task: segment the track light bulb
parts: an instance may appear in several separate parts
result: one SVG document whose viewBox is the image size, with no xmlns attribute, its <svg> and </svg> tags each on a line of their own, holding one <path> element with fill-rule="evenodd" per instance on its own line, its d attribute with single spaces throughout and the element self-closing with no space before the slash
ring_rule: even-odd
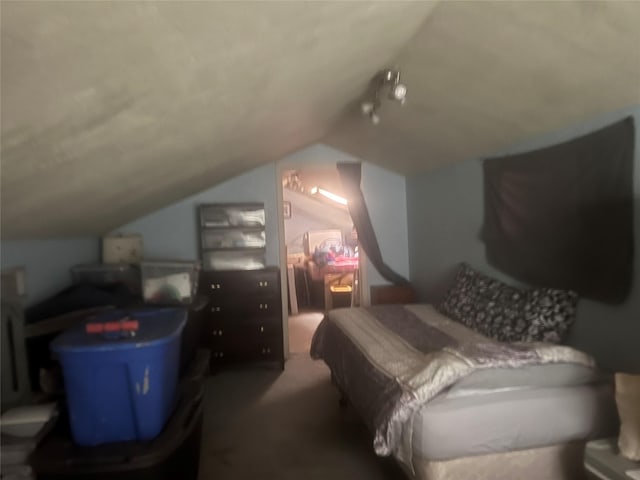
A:
<svg viewBox="0 0 640 480">
<path fill-rule="evenodd" d="M 374 108 L 374 104 L 371 102 L 362 102 L 361 106 L 361 110 L 363 115 L 369 115 L 373 112 Z"/>
<path fill-rule="evenodd" d="M 396 101 L 402 105 L 405 103 L 407 92 L 407 86 L 400 82 L 400 71 L 396 69 L 391 69 L 387 68 L 378 72 L 372 80 L 372 90 L 367 99 L 363 101 L 360 105 L 361 112 L 363 116 L 368 116 L 370 120 L 374 125 L 378 125 L 380 121 L 379 111 L 382 105 L 382 101 L 386 98 L 390 100 Z"/>
<path fill-rule="evenodd" d="M 400 83 L 398 83 L 398 84 L 394 86 L 391 93 L 392 93 L 392 98 L 399 101 L 403 103 L 406 97 L 407 92 L 407 88 L 404 84 Z"/>
</svg>

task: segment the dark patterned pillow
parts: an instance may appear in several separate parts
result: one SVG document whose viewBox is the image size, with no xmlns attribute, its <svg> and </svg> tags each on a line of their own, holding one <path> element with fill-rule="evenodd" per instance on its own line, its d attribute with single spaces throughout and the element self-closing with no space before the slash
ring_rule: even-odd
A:
<svg viewBox="0 0 640 480">
<path fill-rule="evenodd" d="M 522 314 L 526 297 L 524 292 L 519 289 L 487 276 L 475 270 L 466 263 L 462 263 L 457 272 L 454 282 L 445 299 L 436 307 L 440 312 L 460 322 L 466 326 L 484 335 L 500 341 L 510 342 L 519 340 L 527 330 L 527 325 Z"/>
<path fill-rule="evenodd" d="M 540 341 L 558 343 L 564 339 L 575 318 L 578 296 L 575 292 L 548 288 L 536 288 L 528 290 L 522 290 L 480 273 L 467 264 L 462 262 L 458 270 L 453 284 L 445 298 L 437 307 L 440 312 L 485 336 L 504 342 L 525 341 L 523 342 Z"/>
<path fill-rule="evenodd" d="M 524 305 L 524 317 L 528 326 L 526 333 L 520 340 L 525 342 L 540 341 L 558 343 L 564 340 L 575 319 L 578 299 L 578 295 L 575 291 L 547 288 L 536 288 L 528 291 L 526 301 Z"/>
</svg>

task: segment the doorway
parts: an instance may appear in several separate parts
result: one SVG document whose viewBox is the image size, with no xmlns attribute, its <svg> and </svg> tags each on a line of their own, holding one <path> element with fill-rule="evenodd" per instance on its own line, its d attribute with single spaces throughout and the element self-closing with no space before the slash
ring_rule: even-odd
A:
<svg viewBox="0 0 640 480">
<path fill-rule="evenodd" d="M 283 206 L 282 252 L 286 263 L 286 274 L 283 279 L 287 284 L 288 336 L 290 353 L 307 352 L 314 331 L 326 310 L 360 304 L 359 294 L 360 258 L 352 221 L 346 204 L 335 164 L 305 165 L 294 168 L 289 167 L 280 171 L 281 187 Z"/>
</svg>

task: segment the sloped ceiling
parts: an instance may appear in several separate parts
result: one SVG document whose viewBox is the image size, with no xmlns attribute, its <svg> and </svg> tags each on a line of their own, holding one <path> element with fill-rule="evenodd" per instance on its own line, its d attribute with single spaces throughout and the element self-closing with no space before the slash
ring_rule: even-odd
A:
<svg viewBox="0 0 640 480">
<path fill-rule="evenodd" d="M 426 2 L 65 2 L 2 2 L 2 238 L 19 238 L 100 234 L 144 214 L 321 139 L 346 105 L 365 87 L 372 73 L 387 64 L 416 33 L 434 4 Z"/>
<path fill-rule="evenodd" d="M 3 239 L 102 234 L 139 216 L 319 140 L 401 173 L 421 172 L 440 165 L 495 151 L 526 137 L 625 106 L 640 103 L 640 2 L 217 2 L 1 2 L 2 118 L 1 187 Z M 389 65 L 398 65 L 409 90 L 406 106 L 384 104 L 381 124 L 376 128 L 359 115 L 360 98 L 375 71 Z"/>
<path fill-rule="evenodd" d="M 351 106 L 328 136 L 326 143 L 360 157 L 406 174 L 423 171 L 448 163 L 494 153 L 529 137 L 559 128 L 607 112 L 640 103 L 640 1 L 590 1 L 568 2 L 515 1 L 479 2 L 452 1 L 440 3 L 424 26 L 395 62 L 402 70 L 402 79 L 408 88 L 407 102 L 402 107 L 397 104 L 385 104 L 380 112 L 381 123 L 375 127 L 363 120 L 357 105 Z"/>
</svg>

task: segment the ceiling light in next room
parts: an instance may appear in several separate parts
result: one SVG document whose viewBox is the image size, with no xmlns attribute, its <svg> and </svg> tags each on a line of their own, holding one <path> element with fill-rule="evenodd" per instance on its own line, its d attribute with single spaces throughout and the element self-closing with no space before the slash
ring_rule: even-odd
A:
<svg viewBox="0 0 640 480">
<path fill-rule="evenodd" d="M 315 186 L 311 188 L 310 193 L 313 195 L 319 194 L 333 201 L 342 205 L 347 205 L 347 201 L 345 198 L 324 189 Z"/>
</svg>

